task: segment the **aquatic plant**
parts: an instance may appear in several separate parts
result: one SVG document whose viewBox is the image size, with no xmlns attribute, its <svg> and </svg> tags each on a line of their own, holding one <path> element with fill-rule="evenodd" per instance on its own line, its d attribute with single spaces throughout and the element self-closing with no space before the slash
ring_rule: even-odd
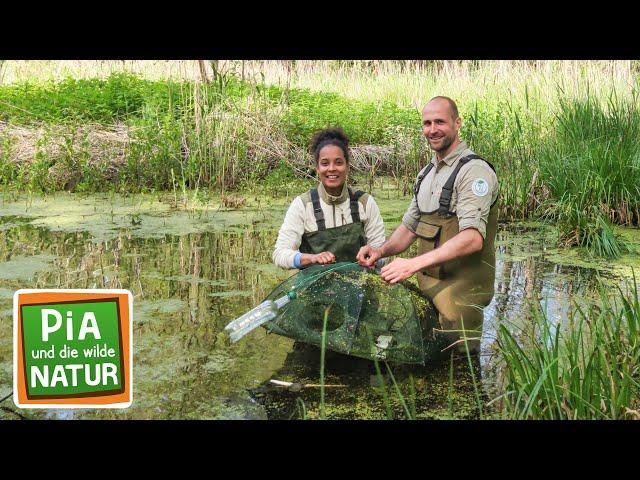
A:
<svg viewBox="0 0 640 480">
<path fill-rule="evenodd" d="M 638 418 L 640 405 L 640 304 L 638 287 L 634 277 L 633 287 L 624 292 L 620 286 L 613 296 L 602 286 L 598 303 L 590 306 L 575 304 L 575 309 L 567 324 L 553 324 L 540 309 L 534 309 L 532 330 L 514 333 L 503 324 L 498 328 L 497 342 L 504 365 L 504 393 L 491 402 L 499 403 L 502 416 L 516 419 L 619 419 Z"/>
</svg>

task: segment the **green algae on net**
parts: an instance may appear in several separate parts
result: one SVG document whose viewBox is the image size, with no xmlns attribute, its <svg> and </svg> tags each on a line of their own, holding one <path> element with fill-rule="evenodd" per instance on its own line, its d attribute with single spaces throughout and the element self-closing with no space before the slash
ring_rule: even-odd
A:
<svg viewBox="0 0 640 480">
<path fill-rule="evenodd" d="M 312 266 L 287 279 L 272 291 L 267 300 L 275 301 L 292 291 L 296 291 L 296 297 L 280 309 L 276 317 L 264 325 L 267 330 L 300 341 L 318 346 L 322 344 L 325 312 L 327 316 L 325 343 L 328 350 L 372 360 L 377 359 L 396 363 L 423 364 L 434 358 L 443 347 L 429 338 L 437 318 L 435 310 L 413 285 L 406 283 L 391 285 L 382 280 L 378 273 L 359 266 L 354 263 L 343 262 L 338 264 Z"/>
</svg>

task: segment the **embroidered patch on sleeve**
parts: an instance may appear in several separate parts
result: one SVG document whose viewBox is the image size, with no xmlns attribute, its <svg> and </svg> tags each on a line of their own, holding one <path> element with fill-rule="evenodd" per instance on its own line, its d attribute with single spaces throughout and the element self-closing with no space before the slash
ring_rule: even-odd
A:
<svg viewBox="0 0 640 480">
<path fill-rule="evenodd" d="M 474 181 L 472 185 L 472 189 L 473 193 L 477 196 L 482 197 L 488 194 L 489 190 L 489 185 L 486 180 L 483 179 L 483 178 L 479 178 Z"/>
</svg>

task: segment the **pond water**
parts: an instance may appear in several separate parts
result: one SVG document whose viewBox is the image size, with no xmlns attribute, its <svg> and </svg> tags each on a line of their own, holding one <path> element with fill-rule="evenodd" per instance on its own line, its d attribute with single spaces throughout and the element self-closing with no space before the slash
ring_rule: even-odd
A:
<svg viewBox="0 0 640 480">
<path fill-rule="evenodd" d="M 127 288 L 134 295 L 134 401 L 129 409 L 85 410 L 18 410 L 10 398 L 0 404 L 0 418 L 242 419 L 325 418 L 346 419 L 412 418 L 475 418 L 492 415 L 488 402 L 499 393 L 498 364 L 495 358 L 495 332 L 500 321 L 514 329 L 526 328 L 531 303 L 539 304 L 553 322 L 563 321 L 570 313 L 570 298 L 589 302 L 600 280 L 612 285 L 629 280 L 636 257 L 633 252 L 614 263 L 590 259 L 581 252 L 556 249 L 553 231 L 536 224 L 516 223 L 500 225 L 498 236 L 496 295 L 486 311 L 481 357 L 473 363 L 464 358 L 425 367 L 393 367 L 390 373 L 381 365 L 383 376 L 376 375 L 374 363 L 328 352 L 325 370 L 325 401 L 320 403 L 320 350 L 258 329 L 235 344 L 227 346 L 219 332 L 230 321 L 259 303 L 276 285 L 293 273 L 274 267 L 270 258 L 279 225 L 291 198 L 249 197 L 239 210 L 224 208 L 219 198 L 206 199 L 206 203 L 182 203 L 173 196 L 85 196 L 64 194 L 35 198 L 5 198 L 0 206 L 0 399 L 12 391 L 12 295 L 18 288 Z M 382 192 L 376 195 L 389 234 L 398 223 L 409 199 Z M 295 383 L 291 388 L 274 385 L 272 379 Z M 637 238 L 637 231 L 623 231 L 632 238 Z"/>
</svg>

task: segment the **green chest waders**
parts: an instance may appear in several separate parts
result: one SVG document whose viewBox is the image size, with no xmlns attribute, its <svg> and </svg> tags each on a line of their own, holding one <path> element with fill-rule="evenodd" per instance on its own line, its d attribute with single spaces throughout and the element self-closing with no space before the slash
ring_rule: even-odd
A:
<svg viewBox="0 0 640 480">
<path fill-rule="evenodd" d="M 321 206 L 317 189 L 312 189 L 310 193 L 315 217 L 319 231 L 303 233 L 299 252 L 315 254 L 327 251 L 332 252 L 336 257 L 336 262 L 354 262 L 359 249 L 366 244 L 366 238 L 364 232 L 364 226 L 360 220 L 359 211 L 359 199 L 365 193 L 360 191 L 354 192 L 349 188 L 352 223 L 332 228 L 326 228 L 324 216 Z"/>
<path fill-rule="evenodd" d="M 478 350 L 483 320 L 483 308 L 490 303 L 494 293 L 495 265 L 495 238 L 497 227 L 497 200 L 491 206 L 482 250 L 473 254 L 447 262 L 439 266 L 425 269 L 417 274 L 420 289 L 433 303 L 439 313 L 440 325 L 443 330 L 450 331 L 447 335 L 454 341 L 463 336 L 469 338 L 468 345 L 471 350 Z M 477 155 L 470 155 L 461 159 L 444 186 L 439 201 L 440 207 L 432 212 L 420 212 L 421 216 L 415 233 L 418 237 L 418 254 L 421 255 L 435 249 L 459 233 L 458 216 L 450 208 L 454 182 L 461 166 L 474 159 L 482 159 L 493 169 L 491 164 Z M 431 163 L 417 180 L 415 188 L 416 199 L 422 182 L 433 166 Z"/>
</svg>

